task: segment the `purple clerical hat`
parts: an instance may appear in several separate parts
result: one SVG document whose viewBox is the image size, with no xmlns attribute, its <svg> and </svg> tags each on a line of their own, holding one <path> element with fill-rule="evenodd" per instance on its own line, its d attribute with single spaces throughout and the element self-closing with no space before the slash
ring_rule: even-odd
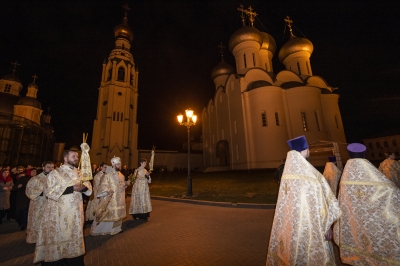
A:
<svg viewBox="0 0 400 266">
<path fill-rule="evenodd" d="M 332 163 L 336 162 L 336 156 L 332 155 L 334 156 L 328 156 L 328 161 L 330 162 L 334 162 Z"/>
<path fill-rule="evenodd" d="M 296 151 L 300 152 L 309 148 L 307 141 L 305 136 L 303 135 L 304 136 L 300 136 L 287 141 L 288 144 L 291 150 L 296 150 Z"/>
<path fill-rule="evenodd" d="M 349 153 L 350 158 L 365 158 L 366 146 L 362 144 L 358 143 L 352 143 L 347 146 L 347 149 Z"/>
</svg>

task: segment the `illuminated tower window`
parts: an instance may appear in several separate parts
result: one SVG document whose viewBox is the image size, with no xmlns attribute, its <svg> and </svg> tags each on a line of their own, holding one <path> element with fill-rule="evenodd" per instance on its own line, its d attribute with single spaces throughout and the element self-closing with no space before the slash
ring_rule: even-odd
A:
<svg viewBox="0 0 400 266">
<path fill-rule="evenodd" d="M 262 120 L 262 127 L 267 127 L 267 122 L 266 113 L 264 110 L 261 114 Z"/>
<path fill-rule="evenodd" d="M 4 91 L 5 92 L 7 93 L 10 92 L 11 88 L 11 84 L 6 84 Z"/>
<path fill-rule="evenodd" d="M 299 62 L 297 62 L 298 72 L 300 76 L 301 74 L 301 70 Z"/>
<path fill-rule="evenodd" d="M 120 81 L 124 81 L 125 79 L 125 69 L 123 67 L 119 67 L 118 70 L 118 76 L 117 80 Z"/>
<path fill-rule="evenodd" d="M 108 72 L 107 82 L 108 81 L 110 81 L 112 76 L 112 67 L 111 67 Z"/>
<path fill-rule="evenodd" d="M 305 112 L 301 112 L 301 117 L 302 121 L 303 131 L 308 131 L 308 127 L 307 122 L 306 114 Z"/>
<path fill-rule="evenodd" d="M 279 113 L 277 112 L 275 112 L 275 117 L 276 125 L 279 126 L 280 124 L 279 117 Z"/>
<path fill-rule="evenodd" d="M 246 58 L 246 54 L 244 54 L 244 68 L 247 68 Z"/>
</svg>

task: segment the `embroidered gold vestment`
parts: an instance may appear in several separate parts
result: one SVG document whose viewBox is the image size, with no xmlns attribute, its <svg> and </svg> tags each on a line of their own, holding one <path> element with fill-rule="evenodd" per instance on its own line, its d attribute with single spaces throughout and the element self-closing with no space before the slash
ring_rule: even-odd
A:
<svg viewBox="0 0 400 266">
<path fill-rule="evenodd" d="M 147 213 L 152 211 L 152 208 L 148 183 L 151 183 L 151 177 L 148 181 L 145 177 L 145 175 L 149 175 L 148 171 L 144 167 L 140 167 L 135 170 L 135 174 L 136 178 L 135 182 L 132 188 L 131 200 L 129 210 L 129 214 Z"/>
<path fill-rule="evenodd" d="M 30 200 L 29 206 L 28 217 L 27 232 L 26 243 L 36 243 L 38 231 L 39 226 L 43 212 L 46 202 L 46 198 L 44 195 L 40 196 L 43 192 L 47 176 L 43 172 L 31 178 L 27 184 L 25 193 Z"/>
<path fill-rule="evenodd" d="M 95 212 L 98 206 L 98 203 L 100 199 L 95 196 L 98 194 L 98 186 L 99 188 L 101 178 L 104 176 L 104 172 L 100 171 L 94 176 L 93 181 L 93 191 L 91 199 L 89 201 L 86 209 L 85 218 L 86 221 L 91 220 L 95 220 Z"/>
<path fill-rule="evenodd" d="M 280 185 L 273 224 L 271 232 L 266 265 L 274 266 L 291 265 L 308 265 L 312 266 L 335 265 L 335 259 L 331 242 L 325 240 L 326 233 L 333 223 L 339 218 L 341 214 L 338 202 L 327 182 L 320 172 L 311 165 L 299 152 L 293 150 L 288 152 L 286 161 Z"/>
<path fill-rule="evenodd" d="M 331 188 L 335 196 L 337 196 L 338 192 L 337 187 L 338 189 L 338 183 L 339 183 L 342 172 L 340 170 L 335 164 L 331 162 L 327 162 L 324 170 L 323 175 Z"/>
<path fill-rule="evenodd" d="M 340 255 L 342 262 L 352 265 L 400 265 L 400 189 L 389 180 L 373 165 L 367 159 L 350 159 L 347 162 L 341 179 L 338 200 L 343 213 L 334 227 L 334 239 L 340 250 Z"/>
<path fill-rule="evenodd" d="M 109 201 L 106 211 L 108 212 L 106 216 L 101 220 L 104 222 L 115 222 L 121 220 L 126 217 L 125 187 L 125 177 L 118 171 L 113 170 L 112 168 L 111 172 L 105 174 L 101 179 L 96 196 L 103 194 L 108 196 L 100 197 L 99 206 L 101 201 L 105 201 L 109 196 L 109 192 L 112 191 L 111 199 L 108 199 Z M 100 210 L 97 208 L 96 212 Z"/>
<path fill-rule="evenodd" d="M 83 230 L 84 222 L 84 216 L 81 191 L 63 195 L 64 191 L 69 187 L 77 184 L 81 184 L 82 177 L 79 171 L 75 168 L 71 169 L 69 166 L 64 165 L 52 171 L 47 177 L 44 189 L 44 194 L 47 198 L 47 200 L 39 227 L 34 259 L 34 263 L 42 261 L 48 262 L 57 261 L 66 258 L 73 258 L 83 255 L 85 251 Z M 87 180 L 84 184 L 90 189 L 84 193 L 90 197 L 92 187 Z"/>
<path fill-rule="evenodd" d="M 386 159 L 380 164 L 379 169 L 380 171 L 398 187 L 400 188 L 400 164 L 395 160 L 390 159 Z"/>
</svg>

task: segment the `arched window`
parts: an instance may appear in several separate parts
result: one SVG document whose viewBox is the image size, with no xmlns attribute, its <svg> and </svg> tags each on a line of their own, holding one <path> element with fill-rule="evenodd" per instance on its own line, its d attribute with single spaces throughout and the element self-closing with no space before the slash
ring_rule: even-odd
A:
<svg viewBox="0 0 400 266">
<path fill-rule="evenodd" d="M 262 123 L 262 127 L 267 127 L 267 122 L 266 111 L 264 111 L 261 113 Z"/>
<path fill-rule="evenodd" d="M 107 82 L 108 81 L 110 81 L 112 76 L 112 68 L 111 66 L 108 72 Z"/>
<path fill-rule="evenodd" d="M 280 126 L 279 115 L 279 114 L 276 110 L 275 115 L 275 121 L 277 126 Z"/>
<path fill-rule="evenodd" d="M 244 56 L 244 68 L 247 68 L 246 55 L 247 54 L 243 54 Z"/>
<path fill-rule="evenodd" d="M 120 81 L 124 81 L 125 79 L 125 69 L 123 67 L 119 67 L 118 70 L 118 76 L 117 80 Z"/>
<path fill-rule="evenodd" d="M 301 71 L 300 64 L 301 63 L 297 62 L 298 71 L 299 75 L 301 75 Z"/>
</svg>

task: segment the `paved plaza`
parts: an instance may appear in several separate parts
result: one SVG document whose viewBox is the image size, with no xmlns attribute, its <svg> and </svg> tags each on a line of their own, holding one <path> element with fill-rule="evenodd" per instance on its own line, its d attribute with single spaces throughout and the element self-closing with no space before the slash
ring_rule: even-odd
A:
<svg viewBox="0 0 400 266">
<path fill-rule="evenodd" d="M 152 200 L 153 208 L 149 221 L 133 220 L 129 215 L 123 222 L 123 233 L 113 236 L 100 236 L 94 237 L 89 235 L 90 225 L 85 225 L 85 241 L 86 245 L 85 264 L 90 265 L 188 265 L 248 265 L 252 266 L 265 265 L 269 237 L 274 213 L 274 209 L 263 209 L 222 207 L 156 200 Z M 16 222 L 4 221 L 0 228 L 0 265 L 33 265 L 33 256 L 35 245 L 25 244 L 25 232 L 20 232 Z M 126 198 L 128 207 L 130 198 Z"/>
</svg>

